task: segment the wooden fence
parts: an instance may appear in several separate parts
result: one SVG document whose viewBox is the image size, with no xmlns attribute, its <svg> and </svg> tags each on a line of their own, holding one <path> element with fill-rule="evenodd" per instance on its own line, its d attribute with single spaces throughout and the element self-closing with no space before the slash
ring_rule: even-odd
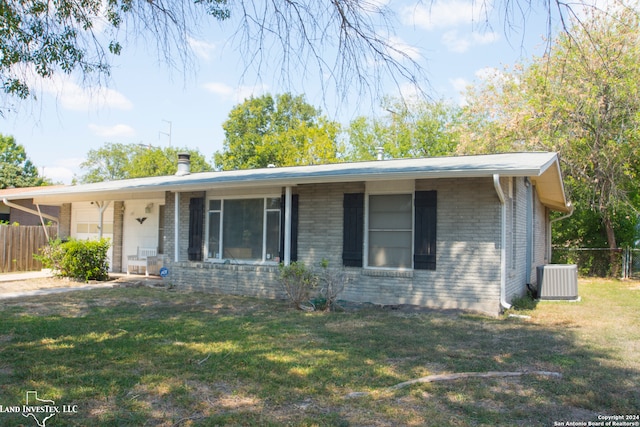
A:
<svg viewBox="0 0 640 427">
<path fill-rule="evenodd" d="M 34 254 L 38 254 L 40 248 L 46 246 L 47 242 L 47 238 L 42 226 L 20 226 L 0 225 L 0 273 L 20 271 L 37 271 L 42 269 L 41 263 L 34 258 Z M 51 226 L 46 228 L 50 238 L 56 238 L 57 227 Z"/>
</svg>

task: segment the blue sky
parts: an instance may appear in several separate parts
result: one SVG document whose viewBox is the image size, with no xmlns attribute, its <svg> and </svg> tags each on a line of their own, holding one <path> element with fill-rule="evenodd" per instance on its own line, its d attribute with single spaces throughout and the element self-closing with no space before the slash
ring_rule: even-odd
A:
<svg viewBox="0 0 640 427">
<path fill-rule="evenodd" d="M 320 79 L 313 70 L 298 79 L 290 75 L 291 86 L 283 86 L 273 70 L 265 69 L 259 78 L 249 72 L 241 79 L 243 62 L 236 49 L 228 43 L 229 27 L 213 25 L 190 39 L 195 62 L 184 74 L 181 69 L 170 69 L 160 62 L 154 45 L 130 41 L 121 56 L 114 58 L 111 76 L 105 87 L 83 86 L 71 76 L 59 76 L 42 83 L 37 99 L 18 103 L 17 113 L 10 113 L 1 119 L 0 133 L 13 136 L 25 147 L 29 157 L 44 175 L 57 182 L 70 183 L 73 176 L 84 173 L 79 167 L 89 150 L 99 148 L 107 142 L 132 143 L 197 148 L 209 161 L 216 150 L 221 150 L 224 137 L 222 126 L 232 108 L 250 95 L 259 96 L 267 92 L 274 94 L 290 91 L 296 94 L 304 93 L 308 102 L 321 108 L 328 117 L 346 124 L 358 115 L 374 115 L 376 99 L 348 97 L 349 102 L 336 102 L 331 92 L 323 94 L 320 88 Z M 505 34 L 503 13 L 489 9 L 489 26 L 485 25 L 485 15 L 479 6 L 483 2 L 467 0 L 422 1 L 388 0 L 387 5 L 396 13 L 394 42 L 423 66 L 429 79 L 429 86 L 425 83 L 424 90 L 435 99 L 445 98 L 457 103 L 465 102 L 461 93 L 465 86 L 481 77 L 484 72 L 525 60 L 544 50 L 543 39 L 548 30 L 545 11 L 531 11 L 525 27 L 520 19 L 514 18 L 515 27 Z M 381 82 L 387 95 L 398 96 L 398 88 L 390 82 Z M 491 8 L 491 0 L 484 2 Z"/>
</svg>

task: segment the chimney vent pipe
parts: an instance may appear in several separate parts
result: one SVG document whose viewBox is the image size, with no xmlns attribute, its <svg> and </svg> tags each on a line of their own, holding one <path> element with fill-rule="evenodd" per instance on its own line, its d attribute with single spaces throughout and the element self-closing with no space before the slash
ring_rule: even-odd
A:
<svg viewBox="0 0 640 427">
<path fill-rule="evenodd" d="M 178 160 L 176 176 L 182 176 L 189 175 L 190 173 L 190 153 L 186 153 L 182 152 L 184 153 L 178 153 Z"/>
</svg>

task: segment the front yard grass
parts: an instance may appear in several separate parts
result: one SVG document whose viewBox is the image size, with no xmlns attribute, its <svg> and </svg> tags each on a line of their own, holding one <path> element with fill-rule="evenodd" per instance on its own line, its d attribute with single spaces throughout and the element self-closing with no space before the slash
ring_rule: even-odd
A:
<svg viewBox="0 0 640 427">
<path fill-rule="evenodd" d="M 599 415 L 640 415 L 640 283 L 581 279 L 579 287 L 582 302 L 542 302 L 524 313 L 532 318 L 492 318 L 469 313 L 396 309 L 365 306 L 336 313 L 307 313 L 293 310 L 286 302 L 145 288 L 120 288 L 0 301 L 0 406 L 24 405 L 26 391 L 37 391 L 40 398 L 53 400 L 58 405 L 77 405 L 75 412 L 61 413 L 47 421 L 47 426 L 197 426 L 240 425 L 375 426 L 424 425 L 441 426 L 550 425 L 568 421 L 596 422 Z M 561 378 L 531 375 L 508 378 L 468 378 L 444 382 L 417 384 L 391 392 L 387 387 L 413 378 L 442 373 L 527 370 L 560 372 Z M 0 411 L 0 425 L 36 425 L 30 418 Z"/>
</svg>

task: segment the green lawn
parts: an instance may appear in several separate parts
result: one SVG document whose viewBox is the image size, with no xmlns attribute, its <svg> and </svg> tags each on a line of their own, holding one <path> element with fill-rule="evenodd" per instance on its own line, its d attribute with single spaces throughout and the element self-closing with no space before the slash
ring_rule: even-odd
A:
<svg viewBox="0 0 640 427">
<path fill-rule="evenodd" d="M 478 426 L 549 425 L 570 421 L 595 422 L 600 415 L 640 415 L 640 283 L 581 280 L 579 289 L 582 302 L 543 302 L 525 313 L 532 318 L 494 318 L 456 312 L 395 310 L 372 307 L 353 308 L 341 313 L 302 313 L 279 301 L 177 292 L 165 289 L 124 288 L 0 301 L 0 406 L 24 405 L 26 391 L 37 391 L 39 397 L 76 410 L 58 414 L 47 422 L 46 426 L 133 426 L 298 425 L 365 426 L 434 425 Z M 562 378 L 532 375 L 509 378 L 472 378 L 416 385 L 390 392 L 388 386 L 430 374 L 525 370 L 561 372 Z M 0 425 L 36 426 L 35 421 L 18 414 L 0 412 Z M 347 397 L 352 392 L 368 392 L 360 397 Z"/>
</svg>

